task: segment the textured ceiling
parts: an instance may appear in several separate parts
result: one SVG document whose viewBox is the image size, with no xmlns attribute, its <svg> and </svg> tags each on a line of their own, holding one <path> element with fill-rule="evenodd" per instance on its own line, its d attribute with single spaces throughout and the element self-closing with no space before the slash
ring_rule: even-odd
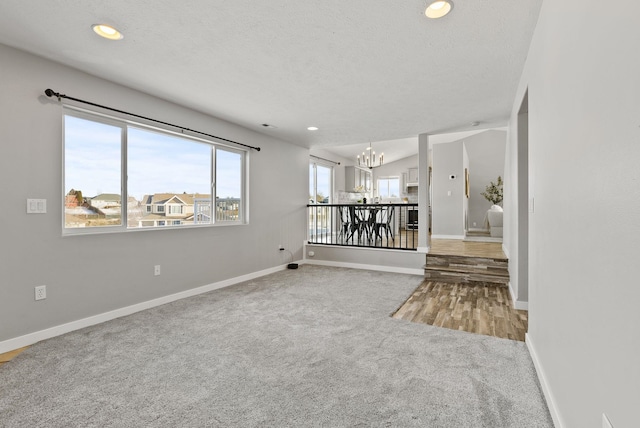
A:
<svg viewBox="0 0 640 428">
<path fill-rule="evenodd" d="M 186 1 L 154 0 L 141 1 L 121 0 L 97 1 L 81 0 L 2 0 L 0 7 L 0 42 L 62 63 L 308 148 L 407 138 L 420 134 L 468 130 L 475 120 L 485 128 L 506 124 L 542 0 L 457 0 L 451 15 L 436 21 L 424 17 L 425 0 L 346 0 L 304 1 L 192 0 Z M 117 43 L 96 37 L 89 27 L 95 23 L 109 23 L 122 31 L 126 37 Z M 262 128 L 261 123 L 273 124 L 277 129 Z M 307 126 L 318 126 L 318 132 L 306 131 Z M 53 88 L 66 94 L 66 88 Z"/>
<path fill-rule="evenodd" d="M 384 152 L 385 164 L 418 154 L 418 136 L 407 138 L 372 142 L 371 147 L 378 155 Z M 328 146 L 321 147 L 328 152 L 355 162 L 357 156 L 366 150 L 370 143 L 365 143 L 351 144 Z M 489 129 L 475 129 L 468 131 L 450 132 L 441 134 L 429 135 L 429 144 L 430 148 L 434 144 L 447 143 L 461 140 L 475 134 L 485 132 Z M 492 129 L 506 131 L 507 127 L 491 128 Z"/>
</svg>

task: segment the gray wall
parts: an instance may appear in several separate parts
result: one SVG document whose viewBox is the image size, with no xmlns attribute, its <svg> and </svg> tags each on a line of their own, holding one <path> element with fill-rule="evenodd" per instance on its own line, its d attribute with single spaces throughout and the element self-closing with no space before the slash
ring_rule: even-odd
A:
<svg viewBox="0 0 640 428">
<path fill-rule="evenodd" d="M 464 237 L 464 197 L 464 149 L 462 141 L 449 143 L 433 144 L 432 177 L 432 199 L 432 236 L 437 237 Z M 457 177 L 453 180 L 449 179 L 450 174 Z"/>
<path fill-rule="evenodd" d="M 466 184 L 465 180 L 464 169 L 469 170 L 470 166 L 470 161 L 466 146 L 463 142 L 463 172 L 461 176 L 463 191 L 463 197 L 462 199 L 463 203 L 463 207 L 464 225 L 463 223 L 464 233 L 468 228 L 469 203 L 469 198 L 467 198 L 465 192 L 466 188 Z"/>
<path fill-rule="evenodd" d="M 505 154 L 506 142 L 506 131 L 490 130 L 465 138 L 464 145 L 467 151 L 469 160 L 470 186 L 470 196 L 468 200 L 468 227 L 472 229 L 475 228 L 483 228 L 486 211 L 493 205 L 480 195 L 491 181 L 496 182 L 498 176 L 504 177 Z M 472 225 L 475 221 L 476 225 Z"/>
<path fill-rule="evenodd" d="M 424 277 L 424 268 L 425 258 L 424 254 L 416 251 L 406 251 L 388 250 L 369 248 L 355 248 L 335 246 L 307 244 L 306 247 L 305 262 L 312 264 L 318 264 L 349 267 L 359 267 L 368 269 L 415 274 Z M 308 253 L 313 252 L 313 257 Z"/>
<path fill-rule="evenodd" d="M 514 103 L 510 121 L 507 193 L 505 203 L 508 231 L 504 244 L 512 261 L 518 244 L 517 189 L 517 117 L 524 94 L 528 88 L 529 112 L 529 190 L 535 206 L 529 216 L 529 329 L 527 342 L 538 368 L 557 427 L 600 427 L 603 412 L 608 415 L 614 427 L 638 426 L 637 406 L 640 401 L 640 369 L 638 363 L 640 348 L 639 278 L 640 208 L 640 85 L 640 59 L 636 53 L 640 32 L 637 20 L 640 15 L 640 3 L 625 2 L 616 8 L 602 9 L 597 1 L 562 0 L 544 2 Z"/>
<path fill-rule="evenodd" d="M 292 251 L 296 260 L 302 258 L 302 244 L 305 237 L 305 205 L 307 201 L 308 150 L 287 143 L 74 70 L 56 63 L 0 45 L 0 129 L 2 133 L 2 151 L 0 173 L 2 185 L 2 241 L 0 259 L 0 342 L 43 329 L 200 286 L 281 265 L 289 260 L 277 248 L 280 243 Z M 48 87 L 74 97 L 93 101 L 261 147 L 263 151 L 250 153 L 250 225 L 62 237 L 62 110 L 58 103 L 45 97 L 42 92 Z M 43 215 L 26 214 L 26 198 L 46 198 L 48 213 Z M 47 284 L 47 300 L 34 302 L 34 286 Z M 154 264 L 162 264 L 162 276 L 153 277 Z"/>
</svg>

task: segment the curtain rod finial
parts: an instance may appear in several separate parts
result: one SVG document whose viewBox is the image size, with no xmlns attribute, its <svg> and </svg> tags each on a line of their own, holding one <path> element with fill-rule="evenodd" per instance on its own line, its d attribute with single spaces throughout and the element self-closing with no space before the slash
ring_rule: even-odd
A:
<svg viewBox="0 0 640 428">
<path fill-rule="evenodd" d="M 57 100 L 60 101 L 61 97 L 59 93 L 55 92 L 51 89 L 46 89 L 45 91 L 45 95 L 49 97 L 55 96 L 59 99 Z"/>
</svg>

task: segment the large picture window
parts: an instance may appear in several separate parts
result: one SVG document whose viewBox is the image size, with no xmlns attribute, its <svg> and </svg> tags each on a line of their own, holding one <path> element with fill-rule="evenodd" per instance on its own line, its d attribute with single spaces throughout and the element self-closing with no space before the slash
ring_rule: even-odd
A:
<svg viewBox="0 0 640 428">
<path fill-rule="evenodd" d="M 67 109 L 64 116 L 64 228 L 66 232 L 80 232 L 205 225 L 220 223 L 244 223 L 244 184 L 246 152 L 200 139 L 192 138 L 155 128 Z"/>
</svg>

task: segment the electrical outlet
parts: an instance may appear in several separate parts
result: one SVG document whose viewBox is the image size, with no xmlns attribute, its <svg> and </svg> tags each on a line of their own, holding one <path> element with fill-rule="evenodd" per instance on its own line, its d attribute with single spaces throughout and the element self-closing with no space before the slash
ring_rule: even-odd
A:
<svg viewBox="0 0 640 428">
<path fill-rule="evenodd" d="M 34 296 L 36 301 L 46 299 L 46 285 L 41 285 L 43 286 L 36 286 L 35 289 L 35 296 Z"/>
<path fill-rule="evenodd" d="M 154 268 L 154 276 L 159 276 L 161 273 L 161 265 L 155 265 Z"/>
</svg>

